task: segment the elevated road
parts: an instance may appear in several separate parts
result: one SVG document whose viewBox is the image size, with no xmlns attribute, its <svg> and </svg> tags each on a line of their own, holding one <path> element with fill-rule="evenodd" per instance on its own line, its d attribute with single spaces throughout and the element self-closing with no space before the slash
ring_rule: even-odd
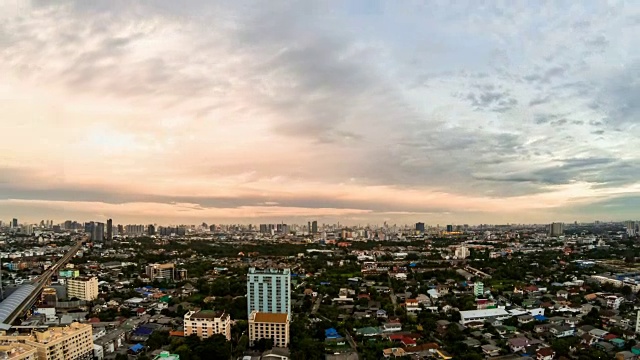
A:
<svg viewBox="0 0 640 360">
<path fill-rule="evenodd" d="M 12 294 L 0 304 L 0 328 L 12 325 L 16 320 L 24 315 L 27 311 L 33 307 L 39 298 L 43 289 L 51 283 L 51 277 L 55 274 L 71 260 L 75 256 L 82 246 L 82 241 L 78 241 L 66 254 L 34 280 L 31 284 L 25 285 Z"/>
</svg>

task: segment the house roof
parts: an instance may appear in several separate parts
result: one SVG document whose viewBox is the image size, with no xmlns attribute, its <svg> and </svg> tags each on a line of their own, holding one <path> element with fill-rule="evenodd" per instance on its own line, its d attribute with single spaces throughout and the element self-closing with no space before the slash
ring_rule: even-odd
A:
<svg viewBox="0 0 640 360">
<path fill-rule="evenodd" d="M 269 323 L 286 323 L 288 318 L 288 314 L 286 313 L 271 313 L 257 312 L 255 315 L 254 321 L 256 322 Z"/>
<path fill-rule="evenodd" d="M 552 348 L 548 347 L 544 348 L 541 348 L 537 350 L 537 354 L 538 354 L 545 357 L 548 356 L 553 356 L 555 353 Z"/>
</svg>

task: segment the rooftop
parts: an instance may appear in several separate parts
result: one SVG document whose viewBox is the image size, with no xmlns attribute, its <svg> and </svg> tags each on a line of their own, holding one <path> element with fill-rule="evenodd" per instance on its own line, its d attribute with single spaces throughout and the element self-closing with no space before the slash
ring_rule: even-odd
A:
<svg viewBox="0 0 640 360">
<path fill-rule="evenodd" d="M 269 269 L 259 269 L 255 268 L 251 267 L 253 268 L 249 268 L 249 274 L 274 274 L 289 275 L 291 270 L 287 268 L 283 269 L 267 268 Z"/>
<path fill-rule="evenodd" d="M 4 359 L 8 359 L 17 358 L 21 356 L 30 352 L 35 352 L 34 348 L 28 345 L 20 343 L 14 342 L 4 342 L 0 344 L 0 358 Z"/>
<path fill-rule="evenodd" d="M 220 318 L 225 316 L 225 312 L 223 311 L 207 310 L 201 310 L 190 314 L 189 318 L 194 319 L 213 319 Z"/>
<path fill-rule="evenodd" d="M 254 322 L 267 323 L 286 323 L 288 319 L 288 314 L 286 313 L 272 313 L 256 312 L 254 316 L 252 316 L 254 320 Z"/>
</svg>

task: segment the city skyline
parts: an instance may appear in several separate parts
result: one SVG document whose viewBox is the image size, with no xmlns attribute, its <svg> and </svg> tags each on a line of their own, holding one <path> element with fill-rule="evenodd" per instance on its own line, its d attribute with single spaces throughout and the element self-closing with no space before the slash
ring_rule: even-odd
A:
<svg viewBox="0 0 640 360">
<path fill-rule="evenodd" d="M 469 3 L 286 2 L 258 8 L 249 2 L 161 1 L 149 3 L 64 1 L 55 2 L 0 0 L 0 94 L 4 134 L 0 147 L 0 219 L 115 220 L 120 223 L 304 223 L 315 219 L 320 223 L 477 224 L 584 222 L 635 219 L 640 201 L 640 155 L 633 147 L 640 133 L 637 122 L 640 114 L 639 8 L 628 3 L 515 3 L 508 7 Z"/>
</svg>

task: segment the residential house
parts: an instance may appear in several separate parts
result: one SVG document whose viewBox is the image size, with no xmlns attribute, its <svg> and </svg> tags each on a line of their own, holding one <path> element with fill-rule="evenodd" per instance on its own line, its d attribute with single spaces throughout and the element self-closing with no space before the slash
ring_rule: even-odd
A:
<svg viewBox="0 0 640 360">
<path fill-rule="evenodd" d="M 555 356 L 555 352 L 552 348 L 548 347 L 544 347 L 546 348 L 539 348 L 536 352 L 536 360 L 553 360 Z"/>
</svg>

